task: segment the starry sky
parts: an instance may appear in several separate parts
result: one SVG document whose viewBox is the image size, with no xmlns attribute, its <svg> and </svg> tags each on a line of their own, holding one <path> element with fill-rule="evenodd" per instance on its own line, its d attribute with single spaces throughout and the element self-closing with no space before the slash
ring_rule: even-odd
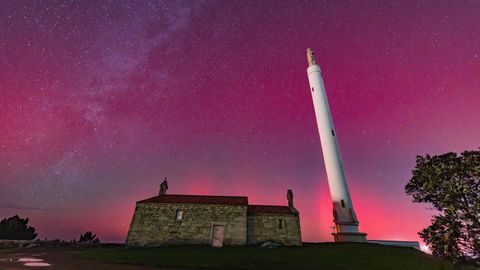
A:
<svg viewBox="0 0 480 270">
<path fill-rule="evenodd" d="M 137 201 L 158 194 L 158 185 L 167 175 L 170 194 L 246 195 L 252 204 L 287 204 L 286 189 L 293 189 L 296 207 L 301 213 L 303 241 L 330 241 L 333 223 L 326 176 L 306 72 L 306 47 L 315 49 L 317 63 L 321 66 L 344 165 L 361 231 L 367 232 L 370 239 L 418 240 L 417 231 L 429 224 L 432 211 L 428 205 L 414 205 L 402 189 L 410 178 L 416 155 L 478 149 L 480 141 L 480 1 L 230 1 L 21 1 L 8 0 L 0 2 L 0 218 L 16 214 L 29 217 L 42 238 L 70 240 L 86 230 L 94 230 L 103 241 L 123 242 Z"/>
</svg>

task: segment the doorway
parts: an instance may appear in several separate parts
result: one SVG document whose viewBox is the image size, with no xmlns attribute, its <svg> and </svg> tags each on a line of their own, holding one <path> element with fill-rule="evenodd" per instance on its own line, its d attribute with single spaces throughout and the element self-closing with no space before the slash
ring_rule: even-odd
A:
<svg viewBox="0 0 480 270">
<path fill-rule="evenodd" d="M 224 234 L 224 226 L 222 225 L 213 225 L 212 242 L 212 247 L 215 247 L 220 248 L 223 246 Z"/>
</svg>

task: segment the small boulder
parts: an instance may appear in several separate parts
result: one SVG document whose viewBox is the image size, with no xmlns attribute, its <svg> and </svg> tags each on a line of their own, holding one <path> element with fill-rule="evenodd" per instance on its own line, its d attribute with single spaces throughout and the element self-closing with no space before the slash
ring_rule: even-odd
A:
<svg viewBox="0 0 480 270">
<path fill-rule="evenodd" d="M 25 248 L 33 248 L 39 246 L 35 243 L 31 243 L 27 245 L 26 244 Z"/>
<path fill-rule="evenodd" d="M 283 244 L 277 242 L 271 241 L 267 241 L 260 245 L 261 248 L 277 248 L 283 246 Z"/>
</svg>

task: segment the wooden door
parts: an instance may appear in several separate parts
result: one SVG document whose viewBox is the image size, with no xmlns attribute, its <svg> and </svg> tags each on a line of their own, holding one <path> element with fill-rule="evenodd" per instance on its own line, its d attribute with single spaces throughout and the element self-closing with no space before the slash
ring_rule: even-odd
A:
<svg viewBox="0 0 480 270">
<path fill-rule="evenodd" d="M 224 234 L 224 226 L 220 225 L 215 225 L 213 226 L 212 241 L 212 245 L 213 247 L 217 247 L 219 248 L 223 246 Z"/>
</svg>

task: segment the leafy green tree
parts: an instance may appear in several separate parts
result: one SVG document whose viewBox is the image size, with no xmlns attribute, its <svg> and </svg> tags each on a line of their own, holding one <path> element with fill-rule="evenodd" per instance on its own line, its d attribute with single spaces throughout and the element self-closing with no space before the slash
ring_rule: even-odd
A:
<svg viewBox="0 0 480 270">
<path fill-rule="evenodd" d="M 5 218 L 0 221 L 0 239 L 17 240 L 32 240 L 36 238 L 37 234 L 34 227 L 28 226 L 29 219 L 27 218 L 23 219 L 16 215 L 9 218 Z"/>
<path fill-rule="evenodd" d="M 435 156 L 417 156 L 415 169 L 413 171 L 413 176 L 405 187 L 406 193 L 412 196 L 415 203 L 430 203 L 438 212 L 433 218 L 430 226 L 422 230 L 419 235 L 432 250 L 433 255 L 451 260 L 455 262 L 461 260 L 478 260 L 480 255 L 480 151 L 465 151 L 459 155 L 452 152 Z"/>
<path fill-rule="evenodd" d="M 97 244 L 101 243 L 100 242 L 100 241 L 96 235 L 90 231 L 88 231 L 83 234 L 80 235 L 79 243 Z"/>
</svg>

